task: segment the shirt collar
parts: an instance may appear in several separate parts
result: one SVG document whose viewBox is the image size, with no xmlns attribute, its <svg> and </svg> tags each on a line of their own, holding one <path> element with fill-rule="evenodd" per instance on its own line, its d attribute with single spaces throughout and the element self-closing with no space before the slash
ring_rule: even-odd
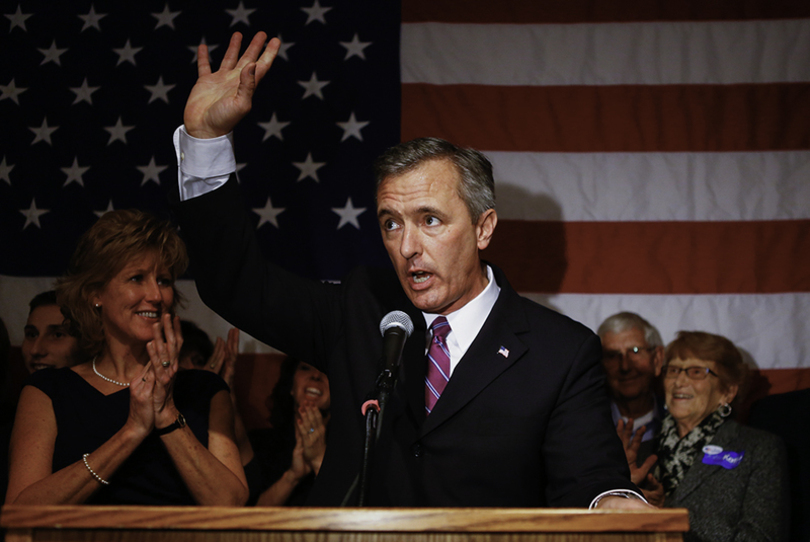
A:
<svg viewBox="0 0 810 542">
<path fill-rule="evenodd" d="M 451 329 L 452 340 L 457 344 L 462 357 L 477 336 L 498 298 L 500 288 L 495 280 L 491 267 L 486 265 L 488 284 L 478 296 L 462 307 L 446 316 Z M 422 313 L 428 328 L 440 314 Z"/>
</svg>

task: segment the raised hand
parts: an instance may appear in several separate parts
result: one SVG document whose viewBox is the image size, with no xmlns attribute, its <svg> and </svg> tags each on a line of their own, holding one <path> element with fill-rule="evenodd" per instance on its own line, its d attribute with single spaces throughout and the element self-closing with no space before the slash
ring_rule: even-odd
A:
<svg viewBox="0 0 810 542">
<path fill-rule="evenodd" d="M 617 424 L 617 432 L 623 444 L 631 474 L 631 481 L 639 487 L 647 478 L 650 470 L 657 460 L 657 456 L 653 454 L 648 457 L 641 466 L 637 466 L 638 451 L 641 444 L 643 435 L 646 430 L 646 426 L 642 426 L 634 432 L 633 429 L 633 420 L 631 419 L 626 423 L 620 419 Z"/>
<path fill-rule="evenodd" d="M 326 447 L 325 437 L 326 429 L 326 423 L 318 407 L 303 405 L 299 409 L 299 415 L 296 419 L 296 430 L 301 440 L 303 447 L 303 455 L 304 459 L 314 472 L 318 473 L 325 453 Z"/>
<path fill-rule="evenodd" d="M 155 418 L 153 404 L 153 391 L 155 383 L 155 376 L 150 364 L 146 364 L 130 383 L 130 405 L 127 423 L 141 436 L 145 436 L 153 430 Z"/>
<path fill-rule="evenodd" d="M 233 35 L 220 67 L 216 72 L 212 72 L 207 45 L 201 44 L 198 49 L 198 79 L 189 96 L 184 113 L 184 124 L 189 135 L 198 138 L 212 138 L 221 136 L 231 132 L 236 125 L 251 109 L 253 94 L 258 84 L 270 68 L 280 46 L 280 41 L 275 37 L 264 47 L 267 36 L 264 32 L 257 33 L 243 55 L 239 57 L 242 35 L 237 31 Z"/>
<path fill-rule="evenodd" d="M 150 366 L 155 376 L 154 389 L 152 396 L 153 408 L 157 422 L 164 418 L 170 423 L 174 421 L 177 415 L 173 406 L 172 386 L 179 366 L 178 357 L 183 341 L 179 317 L 164 313 L 161 322 L 153 324 L 153 340 L 147 343 L 147 350 L 150 356 Z"/>
<path fill-rule="evenodd" d="M 304 457 L 304 447 L 303 440 L 300 433 L 296 430 L 296 445 L 293 451 L 291 464 L 288 470 L 296 483 L 302 478 L 311 472 L 311 468 Z"/>
<path fill-rule="evenodd" d="M 215 344 L 214 350 L 204 369 L 220 375 L 233 392 L 234 379 L 236 363 L 238 357 L 239 339 L 239 330 L 235 328 L 231 328 L 228 333 L 227 342 L 218 337 Z"/>
</svg>

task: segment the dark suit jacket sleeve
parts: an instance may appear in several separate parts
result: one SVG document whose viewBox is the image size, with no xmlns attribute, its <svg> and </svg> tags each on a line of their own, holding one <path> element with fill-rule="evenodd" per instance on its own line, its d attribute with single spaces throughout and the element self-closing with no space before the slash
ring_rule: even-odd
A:
<svg viewBox="0 0 810 542">
<path fill-rule="evenodd" d="M 284 352 L 322 367 L 322 363 L 341 326 L 340 309 L 340 287 L 300 278 L 268 262 L 262 255 L 255 233 L 255 226 L 248 218 L 238 185 L 233 176 L 224 186 L 204 195 L 180 203 L 176 187 L 168 196 L 190 254 L 191 271 L 201 298 L 207 305 L 233 325 L 260 340 Z M 300 337 L 312 338 L 303 342 Z"/>
<path fill-rule="evenodd" d="M 549 483 L 546 489 L 548 504 L 555 507 L 588 506 L 595 497 L 604 491 L 627 489 L 639 492 L 638 488 L 629 481 L 629 470 L 622 446 L 613 426 L 605 386 L 604 376 L 600 363 L 601 347 L 597 336 L 591 335 L 582 343 L 558 396 L 557 403 L 547 428 L 543 449 L 547 467 Z"/>
</svg>

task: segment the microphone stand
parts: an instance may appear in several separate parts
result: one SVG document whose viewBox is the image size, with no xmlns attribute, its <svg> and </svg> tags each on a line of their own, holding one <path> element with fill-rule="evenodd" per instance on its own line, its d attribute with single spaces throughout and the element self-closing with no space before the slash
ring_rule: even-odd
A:
<svg viewBox="0 0 810 542">
<path fill-rule="evenodd" d="M 371 399 L 367 400 L 362 407 L 365 418 L 365 434 L 363 460 L 359 477 L 359 495 L 358 506 L 365 506 L 368 494 L 368 471 L 374 451 L 376 443 L 380 437 L 386 405 L 396 383 L 404 342 L 404 338 L 398 346 L 392 341 L 383 345 L 389 350 L 384 352 L 384 359 L 390 360 L 376 379 L 374 391 L 370 395 Z M 405 334 L 405 340 L 410 333 L 400 328 L 390 329 L 389 332 Z"/>
<path fill-rule="evenodd" d="M 366 401 L 363 406 L 365 418 L 365 434 L 363 460 L 361 468 L 359 484 L 360 488 L 358 506 L 365 506 L 368 492 L 368 471 L 376 444 L 381 434 L 383 417 L 388 400 L 396 382 L 398 365 L 392 368 L 385 367 L 375 382 L 375 389 L 372 396 L 377 398 Z"/>
</svg>

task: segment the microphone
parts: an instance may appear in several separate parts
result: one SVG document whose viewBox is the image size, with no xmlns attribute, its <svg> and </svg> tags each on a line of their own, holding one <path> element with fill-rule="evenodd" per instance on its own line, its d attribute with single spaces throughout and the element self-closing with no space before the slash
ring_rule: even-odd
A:
<svg viewBox="0 0 810 542">
<path fill-rule="evenodd" d="M 412 333 L 414 329 L 413 323 L 409 316 L 403 311 L 396 310 L 390 312 L 383 317 L 380 323 L 380 331 L 383 337 L 383 360 L 384 366 L 375 383 L 375 391 L 362 406 L 361 410 L 365 418 L 365 435 L 363 460 L 361 470 L 357 479 L 359 486 L 359 505 L 364 506 L 367 500 L 369 468 L 376 442 L 380 439 L 383 425 L 383 418 L 389 396 L 394 388 L 397 374 L 406 340 Z"/>
<path fill-rule="evenodd" d="M 410 317 L 403 311 L 396 310 L 390 312 L 383 317 L 380 323 L 380 331 L 383 337 L 383 357 L 385 369 L 391 372 L 394 377 L 399 366 L 405 342 L 412 333 L 414 329 L 413 323 Z"/>
</svg>

